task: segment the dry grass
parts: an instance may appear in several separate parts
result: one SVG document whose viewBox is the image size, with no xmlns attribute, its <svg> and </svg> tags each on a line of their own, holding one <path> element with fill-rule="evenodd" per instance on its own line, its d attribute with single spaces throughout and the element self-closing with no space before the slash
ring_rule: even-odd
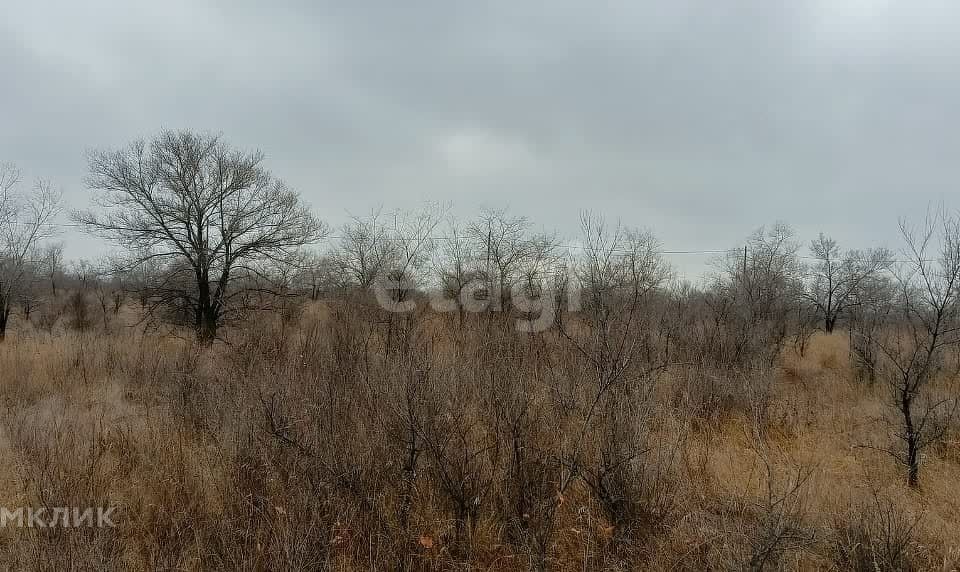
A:
<svg viewBox="0 0 960 572">
<path fill-rule="evenodd" d="M 889 437 L 883 389 L 854 383 L 844 334 L 816 336 L 804 358 L 785 354 L 778 369 L 755 375 L 769 377 L 761 416 L 756 404 L 704 397 L 705 373 L 675 370 L 661 380 L 650 410 L 625 412 L 645 419 L 633 434 L 642 436 L 645 451 L 618 482 L 628 494 L 628 517 L 616 526 L 597 492 L 579 478 L 564 489 L 562 456 L 580 431 L 584 432 L 583 464 L 593 462 L 609 426 L 603 419 L 584 424 L 580 406 L 591 394 L 578 380 L 584 366 L 551 335 L 525 337 L 494 321 L 475 320 L 465 328 L 429 315 L 395 327 L 388 345 L 382 324 L 341 303 L 309 308 L 298 321 L 235 332 L 230 344 L 203 350 L 176 338 L 122 328 L 112 333 L 19 333 L 0 346 L 0 453 L 0 507 L 118 506 L 117 528 L 7 528 L 0 530 L 0 559 L 9 569 L 142 570 L 478 569 L 489 570 L 562 569 L 767 570 L 953 570 L 960 564 L 960 456 L 955 439 L 927 452 L 920 491 L 907 489 L 901 468 L 869 445 Z M 756 378 L 735 382 L 757 387 Z"/>
</svg>

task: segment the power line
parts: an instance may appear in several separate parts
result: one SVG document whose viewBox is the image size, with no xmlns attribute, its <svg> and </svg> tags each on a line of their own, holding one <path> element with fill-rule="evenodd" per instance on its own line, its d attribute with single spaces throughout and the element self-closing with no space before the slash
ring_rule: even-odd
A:
<svg viewBox="0 0 960 572">
<path fill-rule="evenodd" d="M 740 250 L 736 248 L 734 249 L 713 249 L 691 250 L 659 250 L 658 252 L 662 254 L 720 254 Z M 8 224 L 13 224 L 27 226 L 38 226 L 52 228 L 83 228 L 85 225 L 78 223 L 42 223 L 38 225 L 34 223 L 18 221 L 4 221 Z M 424 240 L 461 240 L 465 237 L 461 237 L 438 235 L 424 237 Z M 567 249 L 584 250 L 590 248 L 583 245 L 575 244 L 557 244 L 556 248 Z M 351 237 L 340 235 L 328 235 L 319 239 L 325 241 L 343 240 Z M 392 237 L 378 237 L 377 240 L 382 240 L 398 242 L 405 239 Z M 622 249 L 612 249 L 613 252 L 631 252 L 630 250 Z"/>
<path fill-rule="evenodd" d="M 660 255 L 698 255 L 739 253 L 743 250 L 743 246 L 733 248 L 715 249 L 657 250 Z M 34 223 L 22 221 L 2 221 L 6 224 L 29 226 L 38 226 L 48 228 L 82 228 L 86 225 L 79 223 Z M 560 244 L 555 245 L 558 249 L 577 250 L 586 250 L 591 248 L 580 244 Z M 464 237 L 438 235 L 424 237 L 424 240 L 463 240 Z M 319 239 L 327 242 L 346 239 L 351 237 L 340 235 L 328 235 Z M 818 257 L 807 255 L 796 255 L 797 258 L 804 260 L 822 260 Z M 406 239 L 382 236 L 376 239 L 397 242 L 405 240 Z M 634 251 L 626 249 L 615 249 L 608 250 L 615 253 L 629 253 Z M 892 263 L 908 263 L 917 262 L 917 260 L 891 260 Z M 936 262 L 936 259 L 924 259 L 923 262 Z"/>
</svg>

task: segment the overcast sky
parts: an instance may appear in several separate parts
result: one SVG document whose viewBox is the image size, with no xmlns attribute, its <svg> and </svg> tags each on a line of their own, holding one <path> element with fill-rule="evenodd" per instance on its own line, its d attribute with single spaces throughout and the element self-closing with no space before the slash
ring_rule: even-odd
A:
<svg viewBox="0 0 960 572">
<path fill-rule="evenodd" d="M 960 208 L 960 75 L 960 2 L 909 0 L 729 1 L 402 1 L 206 2 L 198 0 L 62 2 L 3 0 L 0 9 L 0 159 L 17 163 L 27 177 L 47 177 L 63 190 L 69 207 L 87 206 L 85 149 L 117 147 L 167 127 L 219 131 L 234 145 L 264 150 L 268 167 L 302 193 L 319 215 L 334 224 L 375 207 L 412 207 L 426 200 L 453 201 L 457 212 L 467 216 L 483 206 L 505 206 L 567 236 L 575 236 L 579 211 L 590 208 L 631 225 L 651 228 L 670 250 L 728 248 L 762 224 L 785 219 L 807 241 L 823 230 L 847 246 L 896 245 L 898 216 L 920 217 L 931 202 Z M 68 256 L 96 256 L 99 244 L 67 231 Z M 707 257 L 677 254 L 671 260 L 693 273 Z"/>
</svg>

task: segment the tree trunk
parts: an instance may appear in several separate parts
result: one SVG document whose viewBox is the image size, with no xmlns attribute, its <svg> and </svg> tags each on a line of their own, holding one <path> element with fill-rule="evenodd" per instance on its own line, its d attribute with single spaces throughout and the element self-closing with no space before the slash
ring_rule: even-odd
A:
<svg viewBox="0 0 960 572">
<path fill-rule="evenodd" d="M 908 461 L 909 465 L 908 470 L 908 483 L 911 488 L 919 488 L 919 457 L 916 442 L 912 439 L 908 444 Z"/>
<path fill-rule="evenodd" d="M 825 318 L 825 332 L 828 334 L 832 334 L 834 330 L 836 321 L 836 316 L 829 316 Z"/>
<path fill-rule="evenodd" d="M 218 326 L 218 316 L 211 300 L 210 289 L 209 283 L 205 276 L 198 275 L 198 302 L 195 312 L 195 317 L 197 334 L 197 338 L 201 345 L 206 346 L 212 345 L 216 337 Z"/>
<path fill-rule="evenodd" d="M 904 391 L 900 404 L 902 413 L 904 417 L 905 438 L 907 445 L 907 453 L 908 483 L 910 487 L 915 488 L 919 486 L 919 442 L 920 437 L 916 432 L 912 418 L 912 400 L 909 391 Z"/>
<path fill-rule="evenodd" d="M 212 344 L 216 338 L 218 327 L 218 322 L 212 311 L 208 310 L 202 313 L 200 326 L 198 330 L 198 339 L 202 345 L 207 346 L 212 345 Z"/>
<path fill-rule="evenodd" d="M 4 296 L 0 295 L 0 342 L 4 341 L 11 311 L 11 307 L 7 305 L 7 301 Z"/>
</svg>

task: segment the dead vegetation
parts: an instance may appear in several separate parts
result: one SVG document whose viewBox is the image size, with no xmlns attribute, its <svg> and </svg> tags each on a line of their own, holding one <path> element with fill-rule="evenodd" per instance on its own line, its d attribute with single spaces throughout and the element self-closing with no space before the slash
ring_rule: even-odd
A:
<svg viewBox="0 0 960 572">
<path fill-rule="evenodd" d="M 3 506 L 118 506 L 117 528 L 4 528 L 0 542 L 1 559 L 14 568 L 303 570 L 308 569 L 557 569 L 948 570 L 957 565 L 960 510 L 954 491 L 960 472 L 950 439 L 924 457 L 922 488 L 913 491 L 885 453 L 871 447 L 889 419 L 885 388 L 856 381 L 844 334 L 815 335 L 804 357 L 787 348 L 776 365 L 720 375 L 717 369 L 685 365 L 651 373 L 650 361 L 639 353 L 620 375 L 637 383 L 602 385 L 616 370 L 598 369 L 587 339 L 584 352 L 572 351 L 561 331 L 521 335 L 506 317 L 492 312 L 461 323 L 456 314 L 415 313 L 399 320 L 388 337 L 380 312 L 353 300 L 313 303 L 285 323 L 276 317 L 232 332 L 231 342 L 212 347 L 136 329 L 65 331 L 20 330 L 0 348 L 2 378 Z"/>
<path fill-rule="evenodd" d="M 182 133 L 161 134 L 144 162 L 145 144 L 93 158 L 94 188 L 109 194 L 104 213 L 77 214 L 79 221 L 106 231 L 131 252 L 120 260 L 78 261 L 65 273 L 56 247 L 8 239 L 2 254 L 4 323 L 12 326 L 0 347 L 0 445 L 8 462 L 0 470 L 0 511 L 103 507 L 116 508 L 117 527 L 0 526 L 0 560 L 11 569 L 225 570 L 954 570 L 960 563 L 960 456 L 955 419 L 960 360 L 960 217 L 933 211 L 920 229 L 901 224 L 905 248 L 897 261 L 886 249 L 844 252 L 822 234 L 804 259 L 791 227 L 781 223 L 759 229 L 740 247 L 716 258 L 714 273 L 698 287 L 677 281 L 654 235 L 583 214 L 580 241 L 562 248 L 553 234 L 532 233 L 530 220 L 490 209 L 470 223 L 457 222 L 443 206 L 356 218 L 341 228 L 329 252 L 309 254 L 301 248 L 327 231 L 295 195 L 260 168 L 260 154 L 229 153 L 220 141 Z"/>
</svg>

